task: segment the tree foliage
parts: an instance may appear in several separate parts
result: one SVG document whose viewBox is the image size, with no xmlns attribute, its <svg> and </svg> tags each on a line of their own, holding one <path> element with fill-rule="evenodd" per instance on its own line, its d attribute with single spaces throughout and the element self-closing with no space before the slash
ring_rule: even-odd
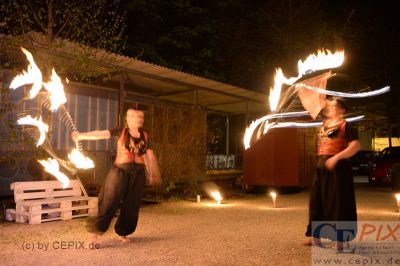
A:
<svg viewBox="0 0 400 266">
<path fill-rule="evenodd" d="M 0 21 L 3 25 L 0 29 L 1 33 L 15 37 L 14 39 L 4 38 L 10 43 L 2 43 L 3 63 L 7 63 L 7 56 L 4 56 L 4 51 L 8 51 L 19 46 L 24 46 L 33 53 L 36 62 L 43 71 L 48 75 L 54 66 L 57 72 L 62 74 L 73 80 L 83 80 L 97 75 L 104 74 L 91 60 L 96 52 L 96 47 L 111 52 L 119 53 L 125 48 L 125 38 L 123 34 L 125 26 L 125 14 L 122 10 L 120 0 L 113 1 L 107 0 L 95 0 L 91 1 L 71 0 L 66 1 L 60 0 L 5 0 L 0 6 Z M 68 56 L 71 60 L 60 59 L 60 54 Z M 106 54 L 104 52 L 100 61 L 107 61 Z M 16 55 L 8 57 L 15 59 Z"/>
<path fill-rule="evenodd" d="M 311 0 L 296 1 L 292 0 L 279 1 L 211 0 L 195 1 L 179 0 L 173 1 L 163 0 L 140 0 L 125 2 L 128 18 L 127 28 L 128 44 L 126 54 L 141 59 L 239 86 L 266 91 L 266 86 L 270 83 L 274 67 L 295 64 L 299 56 L 304 56 L 322 46 L 332 46 L 332 34 L 323 12 L 318 12 L 324 7 L 321 1 Z"/>
<path fill-rule="evenodd" d="M 71 0 L 67 1 L 59 0 L 50 0 L 46 1 L 38 0 L 7 0 L 2 2 L 0 12 L 1 15 L 0 20 L 7 24 L 0 29 L 4 33 L 18 35 L 24 34 L 33 31 L 42 33 L 46 35 L 49 47 L 54 39 L 59 38 L 70 40 L 89 46 L 103 49 L 115 52 L 120 52 L 123 48 L 124 43 L 122 34 L 125 26 L 125 18 L 120 6 L 120 1 L 96 0 L 89 1 Z"/>
</svg>

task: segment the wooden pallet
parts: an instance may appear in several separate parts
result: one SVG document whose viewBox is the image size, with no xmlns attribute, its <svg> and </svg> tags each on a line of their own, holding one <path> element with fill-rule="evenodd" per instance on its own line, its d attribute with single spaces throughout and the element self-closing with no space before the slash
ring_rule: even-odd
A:
<svg viewBox="0 0 400 266">
<path fill-rule="evenodd" d="M 11 184 L 11 189 L 14 190 L 14 199 L 16 203 L 15 220 L 20 223 L 39 224 L 43 222 L 58 220 L 69 220 L 73 218 L 87 216 L 96 216 L 98 206 L 97 197 L 90 197 L 83 195 L 85 193 L 79 180 L 70 180 L 70 184 L 67 188 L 63 189 L 59 181 L 46 181 L 24 182 L 16 182 Z"/>
</svg>

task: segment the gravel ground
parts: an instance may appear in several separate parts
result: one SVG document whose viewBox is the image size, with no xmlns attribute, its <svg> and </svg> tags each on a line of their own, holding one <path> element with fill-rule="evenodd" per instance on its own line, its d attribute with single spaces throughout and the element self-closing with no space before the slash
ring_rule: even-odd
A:
<svg viewBox="0 0 400 266">
<path fill-rule="evenodd" d="M 146 205 L 141 210 L 138 227 L 135 233 L 129 237 L 132 241 L 126 244 L 118 241 L 112 227 L 103 237 L 100 249 L 92 250 L 88 248 L 88 235 L 85 229 L 85 219 L 81 218 L 65 221 L 50 222 L 37 225 L 19 224 L 8 222 L 0 224 L 0 265 L 65 265 L 69 264 L 94 265 L 265 265 L 311 265 L 311 248 L 302 245 L 307 218 L 308 190 L 299 193 L 279 195 L 277 201 L 277 208 L 271 208 L 272 202 L 268 195 L 243 195 L 243 197 L 227 198 L 220 207 L 209 200 L 203 200 L 200 204 L 190 200 L 172 200 L 155 205 Z M 389 189 L 373 189 L 363 186 L 356 189 L 359 220 L 394 220 L 398 219 L 394 212 L 396 207 L 393 195 Z"/>
</svg>

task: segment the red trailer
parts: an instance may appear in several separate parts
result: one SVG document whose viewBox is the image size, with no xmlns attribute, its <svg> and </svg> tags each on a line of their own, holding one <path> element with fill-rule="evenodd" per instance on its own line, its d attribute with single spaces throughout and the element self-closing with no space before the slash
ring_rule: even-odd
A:
<svg viewBox="0 0 400 266">
<path fill-rule="evenodd" d="M 248 149 L 244 152 L 244 182 L 245 186 L 253 186 L 258 185 L 280 187 L 305 187 L 310 185 L 312 180 L 316 159 L 316 129 L 277 128 L 271 130 L 263 136 Z"/>
</svg>

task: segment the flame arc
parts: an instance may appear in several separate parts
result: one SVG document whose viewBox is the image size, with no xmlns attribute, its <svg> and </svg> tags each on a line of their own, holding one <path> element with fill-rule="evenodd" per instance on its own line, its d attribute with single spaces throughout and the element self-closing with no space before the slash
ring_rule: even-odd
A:
<svg viewBox="0 0 400 266">
<path fill-rule="evenodd" d="M 49 158 L 46 160 L 39 160 L 37 161 L 45 167 L 45 171 L 51 174 L 57 178 L 62 184 L 62 187 L 65 188 L 69 186 L 69 178 L 63 173 L 59 171 L 59 165 L 56 159 Z"/>
<path fill-rule="evenodd" d="M 302 111 L 298 112 L 290 112 L 284 113 L 270 114 L 258 119 L 257 120 L 252 122 L 248 128 L 246 128 L 244 139 L 244 144 L 246 150 L 250 147 L 250 141 L 254 131 L 260 124 L 270 119 L 280 118 L 291 117 L 298 117 L 307 115 L 310 113 L 307 111 Z"/>
<path fill-rule="evenodd" d="M 363 98 L 367 97 L 376 96 L 390 91 L 390 86 L 386 86 L 380 89 L 367 92 L 355 93 L 348 93 L 333 91 L 328 90 L 320 88 L 309 86 L 305 84 L 296 84 L 296 87 L 301 87 L 318 92 L 318 93 L 332 96 L 336 96 L 346 98 Z"/>
<path fill-rule="evenodd" d="M 296 84 L 303 76 L 311 73 L 317 71 L 336 68 L 341 66 L 344 61 L 344 51 L 337 51 L 333 53 L 327 49 L 317 50 L 317 53 L 309 55 L 304 61 L 298 60 L 298 76 L 294 77 L 286 78 L 281 68 L 277 68 L 276 71 L 273 88 L 270 88 L 269 102 L 271 112 L 275 112 L 284 106 L 283 105 L 297 93 L 300 98 L 304 97 L 304 93 L 300 95 L 298 90 L 301 88 L 312 90 L 320 94 L 336 96 L 348 98 L 360 98 L 374 96 L 388 92 L 390 88 L 389 86 L 373 91 L 358 93 L 348 93 L 333 91 L 322 88 L 314 87 L 300 82 Z M 273 114 L 269 114 L 254 121 L 246 128 L 243 140 L 245 149 L 250 148 L 250 142 L 256 128 L 259 127 L 257 134 L 257 139 L 261 136 L 262 126 L 264 135 L 272 128 L 295 127 L 312 127 L 321 126 L 323 122 L 269 122 L 270 119 L 275 118 Z M 297 114 L 302 115 L 309 114 L 315 119 L 316 112 L 310 113 L 293 112 L 281 113 L 279 118 L 288 118 L 297 116 Z M 284 99 L 281 100 L 282 84 L 291 85 L 285 92 Z M 316 85 L 319 86 L 326 86 L 326 80 L 334 75 L 329 70 L 324 78 L 325 85 Z M 364 116 L 345 119 L 350 122 L 362 120 Z M 308 106 L 304 106 L 303 100 L 301 100 L 304 108 L 308 110 L 313 110 Z M 314 105 L 321 108 L 324 106 L 319 102 Z"/>
<path fill-rule="evenodd" d="M 50 94 L 50 100 L 51 104 L 50 109 L 53 111 L 58 110 L 59 106 L 67 102 L 67 100 L 64 91 L 64 87 L 61 81 L 61 79 L 56 73 L 54 68 L 52 69 L 52 73 L 51 80 L 46 83 L 42 83 L 45 88 Z"/>
<path fill-rule="evenodd" d="M 46 136 L 46 132 L 47 133 L 49 128 L 47 124 L 46 124 L 42 121 L 41 117 L 35 119 L 29 115 L 26 116 L 21 118 L 17 120 L 17 123 L 20 125 L 30 125 L 35 126 L 39 129 L 40 135 L 39 139 L 36 145 L 36 147 L 42 145 L 45 140 Z"/>
<path fill-rule="evenodd" d="M 280 96 L 283 84 L 292 85 L 306 74 L 321 70 L 335 68 L 341 66 L 344 61 L 344 51 L 337 51 L 333 54 L 330 50 L 322 49 L 323 50 L 318 50 L 316 54 L 312 54 L 308 56 L 304 62 L 301 60 L 298 61 L 298 73 L 299 73 L 297 77 L 286 78 L 283 73 L 281 68 L 276 69 L 276 72 L 274 82 L 274 87 L 270 89 L 269 104 L 270 102 L 270 110 L 274 112 L 279 104 Z"/>
<path fill-rule="evenodd" d="M 40 93 L 40 104 L 51 111 L 57 111 L 61 108 L 62 112 L 59 119 L 72 131 L 78 131 L 75 126 L 69 113 L 65 108 L 65 104 L 67 100 L 64 90 L 64 85 L 53 67 L 51 76 L 49 82 L 43 82 L 42 72 L 36 64 L 32 55 L 29 51 L 21 47 L 21 49 L 29 62 L 27 69 L 22 71 L 22 74 L 15 76 L 9 87 L 11 89 L 16 89 L 22 86 L 33 84 L 29 92 L 29 97 L 25 96 L 17 104 L 23 103 L 36 97 L 43 86 L 45 90 Z M 17 120 L 18 125 L 29 125 L 36 126 L 39 130 L 40 136 L 36 146 L 43 145 L 43 149 L 54 159 L 42 160 L 38 161 L 47 169 L 45 170 L 55 176 L 59 181 L 63 183 L 63 187 L 68 186 L 69 180 L 67 176 L 59 171 L 60 164 L 72 174 L 76 174 L 77 170 L 72 164 L 57 157 L 50 143 L 46 137 L 49 127 L 39 118 L 32 118 L 30 114 Z M 93 161 L 81 154 L 82 146 L 78 141 L 75 145 L 77 149 L 72 151 L 70 160 L 78 167 L 86 169 L 94 167 Z M 29 133 L 29 137 L 36 138 L 36 131 L 28 127 L 24 132 Z M 70 82 L 66 77 L 66 83 Z M 26 113 L 25 107 L 22 113 Z"/>
<path fill-rule="evenodd" d="M 30 91 L 30 95 L 29 98 L 31 99 L 35 98 L 38 93 L 42 87 L 42 74 L 40 70 L 36 64 L 31 53 L 27 50 L 25 48 L 21 47 L 22 52 L 25 54 L 29 62 L 29 64 L 27 68 L 27 71 L 24 70 L 22 74 L 16 76 L 12 81 L 9 87 L 12 89 L 16 89 L 22 86 L 30 84 L 34 84 L 33 85 Z"/>
</svg>

